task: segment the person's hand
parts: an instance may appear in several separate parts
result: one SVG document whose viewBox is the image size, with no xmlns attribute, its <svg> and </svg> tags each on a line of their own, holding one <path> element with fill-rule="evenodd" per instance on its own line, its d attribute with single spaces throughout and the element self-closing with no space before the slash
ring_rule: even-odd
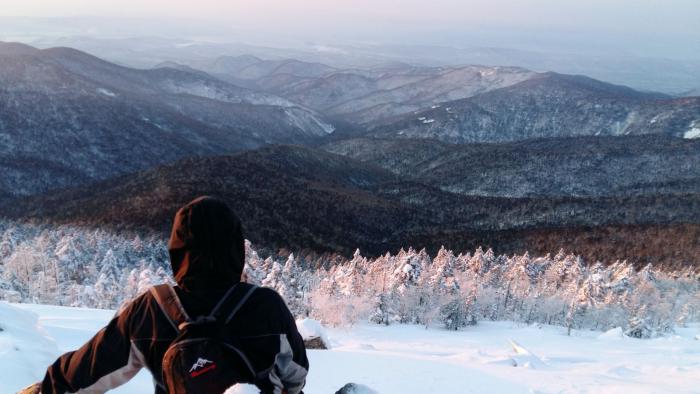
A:
<svg viewBox="0 0 700 394">
<path fill-rule="evenodd" d="M 40 394 L 41 392 L 41 384 L 37 382 L 31 385 L 20 390 L 17 394 Z"/>
</svg>

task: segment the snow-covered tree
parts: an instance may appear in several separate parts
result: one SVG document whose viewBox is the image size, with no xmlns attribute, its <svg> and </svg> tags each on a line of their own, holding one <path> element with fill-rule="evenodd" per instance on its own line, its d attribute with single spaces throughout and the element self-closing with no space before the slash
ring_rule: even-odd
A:
<svg viewBox="0 0 700 394">
<path fill-rule="evenodd" d="M 638 269 L 628 261 L 587 263 L 577 256 L 561 252 L 536 258 L 526 253 L 513 256 L 496 255 L 491 249 L 458 254 L 443 246 L 432 259 L 427 251 L 410 248 L 372 258 L 357 251 L 347 260 L 335 255 L 305 255 L 281 251 L 277 253 L 262 252 L 246 242 L 245 280 L 273 288 L 283 295 L 295 315 L 315 317 L 333 325 L 343 325 L 366 319 L 379 324 L 409 323 L 429 326 L 440 323 L 451 329 L 460 329 L 483 319 L 553 324 L 579 329 L 605 330 L 621 326 L 630 336 L 643 337 L 663 335 L 680 326 L 700 320 L 700 270 L 689 265 L 675 271 L 649 266 Z M 0 221 L 0 299 L 18 302 L 39 302 L 87 307 L 115 308 L 156 284 L 172 281 L 165 238 L 157 234 L 133 233 L 31 223 L 9 223 Z"/>
</svg>

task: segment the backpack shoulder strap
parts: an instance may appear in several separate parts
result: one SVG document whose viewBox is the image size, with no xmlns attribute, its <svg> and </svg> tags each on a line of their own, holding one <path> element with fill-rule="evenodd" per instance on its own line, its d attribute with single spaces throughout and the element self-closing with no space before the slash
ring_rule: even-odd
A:
<svg viewBox="0 0 700 394">
<path fill-rule="evenodd" d="M 230 288 L 211 312 L 210 316 L 221 322 L 225 325 L 229 323 L 258 287 L 258 286 L 245 283 L 238 283 Z"/>
<path fill-rule="evenodd" d="M 180 327 L 183 323 L 190 322 L 191 320 L 181 303 L 173 287 L 168 284 L 162 284 L 151 287 L 150 291 L 154 297 L 159 307 L 164 314 L 178 333 L 180 332 Z"/>
</svg>

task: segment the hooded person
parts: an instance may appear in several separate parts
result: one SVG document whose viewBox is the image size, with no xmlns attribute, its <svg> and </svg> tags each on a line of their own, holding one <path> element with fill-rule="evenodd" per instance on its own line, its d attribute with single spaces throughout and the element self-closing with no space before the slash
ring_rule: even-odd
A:
<svg viewBox="0 0 700 394">
<path fill-rule="evenodd" d="M 79 349 L 62 355 L 48 368 L 44 380 L 25 391 L 29 393 L 101 393 L 125 383 L 144 367 L 152 373 L 156 394 L 167 392 L 162 375 L 162 360 L 166 351 L 178 335 L 179 330 L 157 300 L 158 292 L 151 289 L 125 305 L 109 323 Z M 209 315 L 222 298 L 241 280 L 245 259 L 244 237 L 240 221 L 226 203 L 218 199 L 206 196 L 195 199 L 180 209 L 175 216 L 168 247 L 176 286 L 171 287 L 172 299 L 187 320 Z M 294 319 L 282 298 L 273 289 L 257 288 L 249 294 L 246 302 L 237 310 L 235 318 L 223 328 L 226 333 L 236 337 L 245 353 L 251 355 L 250 362 L 256 373 L 256 384 L 263 393 L 301 393 L 309 366 L 302 338 L 297 330 Z"/>
</svg>

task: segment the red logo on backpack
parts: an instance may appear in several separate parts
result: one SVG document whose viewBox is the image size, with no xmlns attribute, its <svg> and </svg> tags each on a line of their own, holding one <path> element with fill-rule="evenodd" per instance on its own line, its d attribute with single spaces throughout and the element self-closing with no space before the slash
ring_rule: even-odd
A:
<svg viewBox="0 0 700 394">
<path fill-rule="evenodd" d="M 216 368 L 216 364 L 212 361 L 202 358 L 198 358 L 196 362 L 192 366 L 189 372 L 191 377 L 193 378 L 201 375 Z"/>
</svg>

